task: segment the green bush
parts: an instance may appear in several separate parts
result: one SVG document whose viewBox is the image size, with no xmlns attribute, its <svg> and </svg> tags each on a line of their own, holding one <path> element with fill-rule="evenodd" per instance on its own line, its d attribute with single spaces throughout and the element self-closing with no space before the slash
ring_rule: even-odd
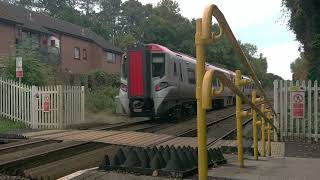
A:
<svg viewBox="0 0 320 180">
<path fill-rule="evenodd" d="M 119 74 L 111 74 L 104 72 L 106 71 L 99 70 L 95 70 L 97 71 L 94 71 L 89 74 L 90 78 L 90 84 L 91 88 L 95 89 L 97 87 L 102 87 L 106 86 L 115 87 L 119 87 L 120 85 L 120 78 Z"/>
<path fill-rule="evenodd" d="M 115 96 L 118 95 L 119 91 L 120 90 L 116 87 L 106 86 L 101 86 L 87 92 L 86 99 L 87 99 L 87 103 L 88 110 L 93 112 L 106 111 L 114 113 L 116 108 L 115 100 Z"/>
<path fill-rule="evenodd" d="M 87 93 L 86 97 L 88 110 L 92 112 L 106 111 L 114 113 L 116 108 L 115 100 L 115 96 L 118 95 L 119 91 L 120 81 L 120 76 L 117 74 L 109 74 L 101 70 L 97 70 L 92 72 L 89 74 L 89 81 L 88 85 L 90 89 Z"/>
<path fill-rule="evenodd" d="M 41 61 L 40 53 L 38 48 L 34 48 L 32 47 L 32 43 L 30 39 L 27 39 L 22 42 L 21 46 L 16 49 L 15 55 L 10 55 L 8 58 L 7 65 L 5 69 L 5 76 L 10 79 L 16 79 L 16 62 L 15 58 L 18 57 L 22 57 L 23 59 L 23 65 L 24 77 L 22 78 L 22 82 L 26 84 L 40 86 L 45 85 L 48 83 L 49 75 L 49 66 Z"/>
</svg>

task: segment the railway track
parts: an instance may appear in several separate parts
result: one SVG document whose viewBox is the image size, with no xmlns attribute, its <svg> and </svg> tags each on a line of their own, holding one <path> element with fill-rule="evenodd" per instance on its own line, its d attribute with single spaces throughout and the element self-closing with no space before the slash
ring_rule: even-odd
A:
<svg viewBox="0 0 320 180">
<path fill-rule="evenodd" d="M 24 140 L 2 145 L 0 145 L 0 172 L 12 175 L 22 175 L 37 179 L 55 179 L 84 168 L 93 167 L 100 163 L 102 155 L 108 153 L 112 154 L 115 151 L 116 145 L 94 142 L 68 141 L 39 139 L 40 135 L 35 134 L 34 139 Z M 113 125 L 109 125 L 102 127 L 97 127 L 90 130 L 110 130 L 114 131 L 119 130 L 119 134 L 127 131 L 150 132 L 160 134 L 165 132 L 172 135 L 172 138 L 166 138 L 162 141 L 153 144 L 155 146 L 178 137 L 194 137 L 196 134 L 196 124 L 195 117 L 185 122 L 169 123 L 153 122 L 149 120 L 144 120 L 127 123 L 121 123 Z M 234 113 L 227 115 L 224 115 L 233 111 L 234 111 L 234 107 L 224 110 L 219 110 L 208 113 L 208 121 L 207 126 L 209 130 L 224 122 L 229 122 L 234 121 Z M 64 136 L 65 131 L 57 131 L 48 134 L 51 135 Z M 72 134 L 82 133 L 81 131 Z"/>
</svg>

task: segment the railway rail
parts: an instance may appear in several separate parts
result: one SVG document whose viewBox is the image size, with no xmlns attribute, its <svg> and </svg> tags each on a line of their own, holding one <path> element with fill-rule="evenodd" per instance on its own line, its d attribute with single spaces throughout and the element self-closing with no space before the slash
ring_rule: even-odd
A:
<svg viewBox="0 0 320 180">
<path fill-rule="evenodd" d="M 67 140 L 64 141 L 55 139 L 41 139 L 42 135 L 35 133 L 34 132 L 33 139 L 31 139 L 0 145 L 0 172 L 12 175 L 22 175 L 31 177 L 35 179 L 55 179 L 71 173 L 78 170 L 90 167 L 95 166 L 101 161 L 101 157 L 107 152 L 111 154 L 115 151 L 116 147 L 115 145 L 98 142 L 87 142 Z M 122 123 L 93 128 L 90 130 L 109 131 L 114 131 L 120 135 L 127 131 L 150 132 L 157 134 L 167 133 L 172 135 L 169 138 L 165 137 L 162 141 L 152 144 L 156 146 L 170 141 L 179 140 L 174 138 L 185 137 L 194 137 L 196 134 L 196 123 L 195 118 L 189 120 L 184 122 L 172 123 L 167 123 L 153 122 L 149 120 L 144 120 L 127 123 Z M 208 124 L 207 122 L 208 131 L 222 123 L 231 124 L 234 122 L 235 114 L 230 112 L 234 111 L 234 107 L 228 107 L 230 108 L 210 112 L 208 113 L 209 119 Z M 71 133 L 67 131 L 59 130 L 45 134 L 48 135 L 54 135 L 54 137 L 63 137 L 71 134 L 74 135 L 81 135 L 85 131 L 76 131 Z M 216 135 L 215 141 L 209 141 L 208 145 L 214 144 L 218 139 L 222 139 L 235 129 L 226 128 L 224 132 L 229 132 L 221 135 Z M 56 168 L 58 167 L 65 167 L 63 168 Z M 146 141 L 148 137 L 145 137 Z M 229 113 L 229 115 L 224 115 Z"/>
</svg>

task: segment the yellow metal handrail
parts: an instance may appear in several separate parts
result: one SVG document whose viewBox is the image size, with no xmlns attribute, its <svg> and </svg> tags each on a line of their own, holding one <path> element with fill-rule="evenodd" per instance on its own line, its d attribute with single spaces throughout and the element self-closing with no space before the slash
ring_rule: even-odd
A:
<svg viewBox="0 0 320 180">
<path fill-rule="evenodd" d="M 203 38 L 210 38 L 211 36 L 211 42 L 217 39 L 224 33 L 229 41 L 235 49 L 242 63 L 245 67 L 245 68 L 249 70 L 249 74 L 255 83 L 263 97 L 265 97 L 266 103 L 267 104 L 269 108 L 271 108 L 274 115 L 277 116 L 277 115 L 271 104 L 269 99 L 267 98 L 266 94 L 251 65 L 246 56 L 242 50 L 236 39 L 234 35 L 223 14 L 216 5 L 210 5 L 205 8 L 202 20 L 203 24 L 202 32 Z M 212 30 L 212 16 L 214 16 L 218 22 L 219 28 L 219 35 L 215 36 L 213 32 L 212 34 L 211 28 Z"/>
<path fill-rule="evenodd" d="M 242 111 L 242 102 L 249 104 L 254 111 L 260 115 L 263 120 L 270 124 L 269 129 L 271 125 L 275 130 L 277 130 L 271 121 L 270 117 L 267 118 L 266 114 L 253 103 L 241 92 L 240 87 L 250 82 L 241 78 L 241 72 L 237 71 L 236 85 L 227 77 L 222 73 L 210 69 L 205 76 L 205 47 L 220 38 L 224 33 L 238 54 L 243 65 L 249 70 L 249 74 L 258 88 L 260 92 L 265 99 L 267 104 L 272 110 L 274 116 L 277 116 L 260 83 L 252 67 L 233 34 L 226 20 L 221 12 L 216 5 L 210 5 L 205 8 L 204 13 L 202 18 L 196 20 L 196 32 L 195 36 L 196 54 L 196 87 L 197 109 L 197 121 L 198 155 L 198 163 L 199 179 L 203 180 L 207 180 L 207 156 L 206 141 L 207 143 L 205 109 L 212 106 L 212 96 L 216 93 L 222 93 L 224 86 L 228 86 L 232 91 L 236 93 L 237 134 L 238 144 L 238 159 L 240 163 L 240 166 L 243 166 L 242 137 L 242 118 L 252 115 L 246 111 Z M 218 91 L 212 89 L 212 80 L 215 75 L 223 84 Z M 212 15 L 217 19 L 219 26 L 219 33 L 212 33 Z M 203 81 L 204 75 L 206 79 Z"/>
<path fill-rule="evenodd" d="M 212 87 L 212 83 L 214 78 L 214 75 L 216 71 L 212 69 L 209 69 L 205 74 L 202 87 L 202 104 L 203 108 L 207 109 L 211 109 L 212 107 L 212 97 L 221 94 L 224 90 L 224 85 L 221 80 L 220 83 L 220 85 L 218 90 Z"/>
<path fill-rule="evenodd" d="M 277 129 L 274 124 L 270 121 L 269 121 L 267 117 L 257 106 L 257 105 L 261 104 L 266 103 L 266 101 L 260 102 L 255 105 L 248 99 L 248 97 L 243 94 L 241 90 L 236 87 L 233 83 L 227 76 L 220 72 L 216 72 L 216 76 L 221 80 L 223 84 L 232 90 L 236 95 L 240 96 L 244 103 L 245 103 L 249 104 L 251 108 L 255 110 L 260 116 L 267 120 L 267 121 L 277 132 Z"/>
</svg>

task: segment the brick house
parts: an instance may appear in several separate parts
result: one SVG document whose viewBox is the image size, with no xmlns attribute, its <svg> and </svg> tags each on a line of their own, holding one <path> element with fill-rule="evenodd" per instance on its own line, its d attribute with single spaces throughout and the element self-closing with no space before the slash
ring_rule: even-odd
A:
<svg viewBox="0 0 320 180">
<path fill-rule="evenodd" d="M 100 69 L 110 73 L 115 73 L 120 72 L 122 51 L 98 35 L 86 28 L 61 20 L 50 17 L 46 15 L 31 11 L 24 8 L 15 6 L 4 2 L 0 2 L 0 68 L 4 66 L 4 58 L 14 52 L 16 47 L 27 37 L 31 38 L 32 42 L 32 46 L 37 47 L 44 58 L 43 61 L 50 63 L 57 64 L 59 68 L 58 73 L 66 74 L 86 74 L 91 71 L 96 69 Z"/>
</svg>

